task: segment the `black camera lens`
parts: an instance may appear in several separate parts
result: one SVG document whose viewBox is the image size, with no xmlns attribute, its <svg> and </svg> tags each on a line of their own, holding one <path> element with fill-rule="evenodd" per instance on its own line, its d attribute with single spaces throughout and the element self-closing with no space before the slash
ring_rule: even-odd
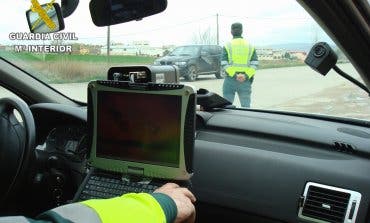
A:
<svg viewBox="0 0 370 223">
<path fill-rule="evenodd" d="M 326 75 L 335 65 L 337 61 L 337 56 L 333 50 L 331 49 L 330 45 L 324 42 L 319 42 L 312 47 L 305 60 L 305 63 L 311 67 L 313 69 L 323 75 Z"/>
<path fill-rule="evenodd" d="M 325 47 L 321 45 L 319 45 L 315 47 L 314 51 L 314 55 L 316 58 L 320 58 L 320 57 L 324 56 L 327 51 Z"/>
</svg>

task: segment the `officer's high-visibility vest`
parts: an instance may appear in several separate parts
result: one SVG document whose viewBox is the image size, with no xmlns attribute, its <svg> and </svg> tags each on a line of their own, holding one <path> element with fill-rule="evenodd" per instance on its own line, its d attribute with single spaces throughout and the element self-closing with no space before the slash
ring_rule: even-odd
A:
<svg viewBox="0 0 370 223">
<path fill-rule="evenodd" d="M 225 46 L 226 49 L 228 54 L 229 64 L 230 65 L 226 66 L 226 71 L 228 75 L 232 77 L 237 73 L 245 73 L 249 78 L 253 77 L 256 71 L 255 69 L 249 66 L 250 65 L 250 61 L 254 51 L 254 49 L 247 41 L 242 38 L 235 38 L 229 43 Z"/>
</svg>

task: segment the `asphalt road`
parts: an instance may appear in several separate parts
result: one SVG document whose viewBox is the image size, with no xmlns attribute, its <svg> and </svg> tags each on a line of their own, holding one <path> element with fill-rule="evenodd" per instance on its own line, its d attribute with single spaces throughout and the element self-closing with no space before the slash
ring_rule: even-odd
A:
<svg viewBox="0 0 370 223">
<path fill-rule="evenodd" d="M 343 78 L 338 77 L 335 73 L 330 72 L 325 78 L 319 74 L 304 66 L 299 67 L 280 68 L 270 69 L 266 69 L 257 71 L 252 88 L 252 102 L 251 107 L 256 108 L 265 108 L 274 107 L 275 105 L 282 104 L 292 99 L 303 97 L 323 90 L 331 87 L 340 85 L 346 82 Z M 222 95 L 222 86 L 223 80 L 216 80 L 211 76 L 205 76 L 200 78 L 200 80 L 196 82 L 190 83 L 198 88 L 204 88 L 219 94 Z M 354 69 L 349 65 L 347 64 L 343 66 L 346 71 L 350 73 L 355 73 Z M 234 104 L 240 107 L 239 99 L 237 99 Z"/>
<path fill-rule="evenodd" d="M 325 77 L 322 76 L 316 73 L 307 67 L 302 66 L 300 67 L 278 68 L 272 69 L 266 69 L 257 71 L 253 85 L 252 92 L 252 108 L 267 108 L 275 106 L 296 98 L 299 98 L 319 92 L 325 89 L 341 85 L 347 81 L 332 72 L 331 72 Z M 86 101 L 86 91 L 87 83 L 74 83 L 70 84 L 53 84 L 52 86 L 69 96 L 77 100 Z M 205 75 L 200 77 L 196 82 L 183 82 L 183 83 L 195 86 L 197 88 L 204 88 L 217 94 L 222 95 L 222 89 L 223 79 L 215 79 L 214 75 Z M 348 63 L 341 66 L 342 68 L 350 74 L 357 73 Z M 240 104 L 238 98 L 235 102 L 235 105 L 239 106 Z"/>
<path fill-rule="evenodd" d="M 279 68 L 258 70 L 255 76 L 252 91 L 252 108 L 265 109 L 279 109 L 293 111 L 321 113 L 334 115 L 363 118 L 370 120 L 370 99 L 358 88 L 332 71 L 328 75 L 324 77 L 304 65 L 299 67 Z M 70 84 L 52 84 L 53 87 L 72 98 L 82 101 L 86 101 L 86 91 L 87 83 L 74 83 Z M 215 79 L 214 75 L 206 75 L 200 76 L 198 81 L 192 82 L 183 82 L 183 83 L 192 85 L 198 88 L 205 88 L 222 96 L 222 88 L 223 80 Z M 346 72 L 355 77 L 359 77 L 354 68 L 349 64 L 338 65 Z M 0 87 L 0 96 L 8 96 Z M 240 106 L 238 98 L 236 98 L 234 105 Z M 347 107 L 351 104 L 352 107 Z"/>
</svg>

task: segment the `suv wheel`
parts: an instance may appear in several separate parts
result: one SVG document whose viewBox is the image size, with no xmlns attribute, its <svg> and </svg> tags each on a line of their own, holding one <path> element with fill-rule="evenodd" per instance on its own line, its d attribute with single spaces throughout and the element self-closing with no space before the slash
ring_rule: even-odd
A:
<svg viewBox="0 0 370 223">
<path fill-rule="evenodd" d="M 197 72 L 196 67 L 193 65 L 191 65 L 188 69 L 188 73 L 185 77 L 186 80 L 192 82 L 196 80 L 198 75 Z"/>
</svg>

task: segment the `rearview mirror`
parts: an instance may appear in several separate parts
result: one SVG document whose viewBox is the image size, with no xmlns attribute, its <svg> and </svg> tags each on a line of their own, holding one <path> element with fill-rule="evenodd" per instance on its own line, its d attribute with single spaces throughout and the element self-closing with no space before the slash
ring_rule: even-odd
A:
<svg viewBox="0 0 370 223">
<path fill-rule="evenodd" d="M 79 0 L 62 0 L 61 3 L 61 7 L 63 18 L 66 18 L 70 16 L 76 9 L 79 3 Z"/>
<path fill-rule="evenodd" d="M 31 33 L 51 33 L 60 31 L 64 29 L 65 28 L 60 6 L 56 3 L 52 3 L 54 4 L 45 4 L 43 5 L 35 4 L 32 6 L 33 10 L 32 9 L 27 11 L 26 14 L 28 23 Z"/>
<path fill-rule="evenodd" d="M 145 17 L 153 15 L 159 13 L 163 11 L 167 8 L 167 0 L 105 0 L 91 0 L 90 5 L 90 11 L 92 19 L 95 25 L 100 27 L 105 26 L 113 25 L 121 23 L 128 22 L 134 20 L 140 20 Z"/>
</svg>

